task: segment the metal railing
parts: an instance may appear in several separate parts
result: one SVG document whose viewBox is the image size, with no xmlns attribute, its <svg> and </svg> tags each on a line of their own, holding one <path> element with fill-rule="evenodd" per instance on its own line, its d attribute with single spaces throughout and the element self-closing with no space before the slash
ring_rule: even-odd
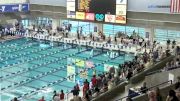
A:
<svg viewBox="0 0 180 101">
<path fill-rule="evenodd" d="M 170 80 L 165 82 L 164 82 L 150 87 L 139 91 L 137 93 L 141 93 L 143 91 L 152 89 L 160 86 L 170 82 L 171 85 L 173 82 L 174 81 Z M 135 92 L 129 95 L 116 100 L 117 101 L 123 101 L 123 99 L 128 98 L 134 95 L 135 94 L 136 94 Z"/>
<path fill-rule="evenodd" d="M 152 75 L 158 73 L 160 73 L 164 71 L 163 69 L 159 70 L 158 70 L 151 72 L 147 73 L 146 76 Z M 169 71 L 180 68 L 180 66 L 175 67 L 169 68 L 166 70 L 165 71 Z"/>
</svg>

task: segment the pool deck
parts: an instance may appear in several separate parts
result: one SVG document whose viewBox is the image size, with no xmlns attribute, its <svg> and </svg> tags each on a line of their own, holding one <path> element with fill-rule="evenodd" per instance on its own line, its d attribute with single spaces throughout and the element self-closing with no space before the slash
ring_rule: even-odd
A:
<svg viewBox="0 0 180 101">
<path fill-rule="evenodd" d="M 38 35 L 40 34 L 35 35 L 31 34 L 25 34 L 26 39 L 27 38 L 32 38 L 30 39 L 34 38 L 34 39 L 47 41 L 54 42 L 59 42 L 67 44 L 71 44 L 85 46 L 96 48 L 103 49 L 101 48 L 114 51 L 119 51 L 129 53 L 135 53 L 133 54 L 143 53 L 145 50 L 145 48 L 142 48 L 138 45 L 127 45 L 129 46 L 119 43 L 108 43 L 105 41 L 98 42 L 94 41 L 89 40 L 91 39 L 81 40 L 81 39 L 79 40 L 73 37 L 68 38 L 64 38 L 61 36 L 50 36 L 48 37 L 44 35 Z M 148 52 L 149 50 L 147 47 L 146 51 Z"/>
</svg>

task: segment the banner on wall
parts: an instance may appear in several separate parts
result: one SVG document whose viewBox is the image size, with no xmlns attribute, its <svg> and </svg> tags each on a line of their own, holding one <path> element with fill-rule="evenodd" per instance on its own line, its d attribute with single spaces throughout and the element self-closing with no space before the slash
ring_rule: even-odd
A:
<svg viewBox="0 0 180 101">
<path fill-rule="evenodd" d="M 12 4 L 10 5 L 0 5 L 0 13 L 13 12 L 28 12 L 29 10 L 29 4 Z"/>
<path fill-rule="evenodd" d="M 76 12 L 76 19 L 79 19 L 84 20 L 85 18 L 85 13 L 83 12 Z"/>
<path fill-rule="evenodd" d="M 74 82 L 75 82 L 75 67 L 73 66 L 68 65 L 67 68 L 67 81 Z"/>
<path fill-rule="evenodd" d="M 79 70 L 79 74 L 80 78 L 87 79 L 88 77 L 88 70 L 80 69 Z"/>
<path fill-rule="evenodd" d="M 93 62 L 91 61 L 86 61 L 85 63 L 85 67 L 88 68 L 94 68 L 95 66 Z"/>
<path fill-rule="evenodd" d="M 86 13 L 85 19 L 87 20 L 94 21 L 94 17 L 95 17 L 94 13 Z"/>
<path fill-rule="evenodd" d="M 105 17 L 105 22 L 113 22 L 111 23 L 115 22 L 115 15 L 106 14 Z"/>
<path fill-rule="evenodd" d="M 76 66 L 83 68 L 85 64 L 84 60 L 78 59 L 76 59 L 75 62 Z"/>
<path fill-rule="evenodd" d="M 137 1 L 132 0 L 128 0 L 128 11 L 143 12 L 147 12 L 162 13 L 170 13 L 170 6 L 171 0 L 135 0 Z M 142 5 L 139 5 L 140 4 Z"/>
</svg>

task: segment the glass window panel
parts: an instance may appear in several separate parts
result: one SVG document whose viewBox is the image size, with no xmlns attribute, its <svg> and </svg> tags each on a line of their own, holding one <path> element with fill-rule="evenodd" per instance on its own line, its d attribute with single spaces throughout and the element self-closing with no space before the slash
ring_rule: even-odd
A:
<svg viewBox="0 0 180 101">
<path fill-rule="evenodd" d="M 168 34 L 167 37 L 171 40 L 173 40 L 180 41 L 180 31 L 170 30 L 168 30 Z"/>
<path fill-rule="evenodd" d="M 103 33 L 107 36 L 113 35 L 113 25 L 107 24 L 103 24 Z"/>
<path fill-rule="evenodd" d="M 121 26 L 115 25 L 114 28 L 114 34 L 118 33 L 119 32 L 125 33 L 125 26 Z"/>
<path fill-rule="evenodd" d="M 77 31 L 78 25 L 78 21 L 69 21 L 70 24 L 72 24 L 72 28 L 71 31 L 72 33 L 76 33 Z"/>
<path fill-rule="evenodd" d="M 81 22 L 80 20 L 79 25 L 79 27 L 82 27 L 83 31 L 82 33 L 85 35 L 87 35 L 89 32 L 89 26 L 90 26 L 89 22 Z"/>
<path fill-rule="evenodd" d="M 158 42 L 165 43 L 167 40 L 167 30 L 161 29 L 155 29 L 155 40 Z"/>
<path fill-rule="evenodd" d="M 134 30 L 137 34 L 138 32 L 138 27 L 136 27 L 126 26 L 126 34 L 129 36 L 131 36 L 133 33 Z"/>
<path fill-rule="evenodd" d="M 139 28 L 138 33 L 140 37 L 145 38 L 146 36 L 145 32 L 145 28 Z"/>
<path fill-rule="evenodd" d="M 95 23 L 94 25 L 94 23 L 90 23 L 90 33 L 93 32 L 94 32 Z"/>
</svg>

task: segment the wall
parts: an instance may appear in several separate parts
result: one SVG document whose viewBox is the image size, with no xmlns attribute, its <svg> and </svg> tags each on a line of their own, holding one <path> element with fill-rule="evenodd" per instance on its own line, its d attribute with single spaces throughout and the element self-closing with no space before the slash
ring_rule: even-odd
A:
<svg viewBox="0 0 180 101">
<path fill-rule="evenodd" d="M 157 84 L 159 84 L 163 82 L 165 82 L 169 80 L 169 74 L 173 74 L 174 76 L 174 80 L 177 80 L 177 77 L 180 76 L 179 72 L 180 70 L 180 68 L 172 70 L 159 73 L 158 73 L 152 75 L 146 76 L 145 82 L 146 80 L 148 88 L 149 86 L 153 86 Z"/>
<path fill-rule="evenodd" d="M 128 11 L 144 12 L 148 12 L 161 13 L 168 13 L 170 12 L 170 8 L 169 7 L 167 8 L 164 6 L 170 6 L 170 0 L 128 0 Z"/>
<path fill-rule="evenodd" d="M 144 12 L 148 12 L 163 13 L 169 13 L 170 11 L 170 7 L 169 9 L 170 4 L 170 0 L 128 0 L 128 11 Z M 62 6 L 66 7 L 66 0 L 30 0 L 30 3 L 33 4 L 49 5 L 58 6 Z M 158 6 L 160 6 L 166 6 L 164 9 L 164 7 L 162 8 Z"/>
<path fill-rule="evenodd" d="M 47 5 L 60 6 L 64 6 L 65 8 L 66 4 L 66 0 L 30 0 L 30 4 L 34 4 Z"/>
</svg>

